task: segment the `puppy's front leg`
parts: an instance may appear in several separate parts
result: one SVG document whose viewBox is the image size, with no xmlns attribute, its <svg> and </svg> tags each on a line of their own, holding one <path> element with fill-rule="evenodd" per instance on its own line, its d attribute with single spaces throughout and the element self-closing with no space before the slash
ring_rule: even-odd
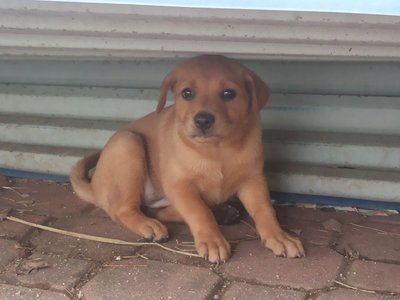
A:
<svg viewBox="0 0 400 300">
<path fill-rule="evenodd" d="M 196 248 L 200 256 L 204 257 L 213 263 L 225 262 L 230 256 L 230 246 L 219 229 L 218 225 L 212 212 L 208 206 L 204 203 L 195 187 L 186 182 L 180 182 L 172 186 L 167 196 L 188 225 L 194 237 Z"/>
<path fill-rule="evenodd" d="M 257 175 L 246 180 L 240 187 L 238 192 L 238 196 L 248 212 L 255 222 L 257 231 L 259 234 L 262 242 L 265 247 L 271 249 L 275 255 L 293 258 L 305 256 L 305 252 L 301 243 L 297 238 L 292 237 L 281 229 L 276 217 L 275 212 L 270 200 L 268 188 L 264 175 Z"/>
</svg>

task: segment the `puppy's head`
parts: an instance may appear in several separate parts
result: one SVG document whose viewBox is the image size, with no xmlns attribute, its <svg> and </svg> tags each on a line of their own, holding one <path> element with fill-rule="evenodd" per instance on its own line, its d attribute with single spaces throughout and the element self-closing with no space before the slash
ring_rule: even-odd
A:
<svg viewBox="0 0 400 300">
<path fill-rule="evenodd" d="M 164 108 L 168 91 L 172 91 L 174 95 L 175 107 L 178 132 L 183 138 L 202 143 L 211 142 L 243 135 L 259 114 L 259 112 L 266 103 L 270 93 L 266 84 L 254 73 L 238 63 L 222 56 L 212 55 L 204 55 L 187 61 L 179 65 L 163 79 L 157 111 L 158 113 Z"/>
</svg>

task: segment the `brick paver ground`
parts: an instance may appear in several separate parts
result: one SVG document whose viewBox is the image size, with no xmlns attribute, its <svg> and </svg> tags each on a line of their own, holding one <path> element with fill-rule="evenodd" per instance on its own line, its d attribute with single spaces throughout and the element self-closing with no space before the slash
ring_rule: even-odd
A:
<svg viewBox="0 0 400 300">
<path fill-rule="evenodd" d="M 303 240 L 307 253 L 307 258 L 293 260 L 274 257 L 270 251 L 262 248 L 252 228 L 252 223 L 246 215 L 240 224 L 220 227 L 231 244 L 233 251 L 232 257 L 226 264 L 212 265 L 200 258 L 185 256 L 151 246 L 138 247 L 107 244 L 66 236 L 37 229 L 8 220 L 0 220 L 0 299 L 208 299 L 328 299 L 400 299 L 400 216 L 378 217 L 365 217 L 355 213 L 328 211 L 306 208 L 278 206 L 277 215 L 285 229 L 297 235 Z M 22 180 L 0 176 L 0 205 L 0 211 L 11 208 L 10 215 L 32 222 L 66 230 L 134 242 L 141 241 L 137 236 L 109 219 L 102 211 L 76 198 L 69 185 L 35 180 Z M 194 250 L 193 241 L 186 224 L 168 224 L 171 240 L 165 246 L 186 251 Z"/>
</svg>

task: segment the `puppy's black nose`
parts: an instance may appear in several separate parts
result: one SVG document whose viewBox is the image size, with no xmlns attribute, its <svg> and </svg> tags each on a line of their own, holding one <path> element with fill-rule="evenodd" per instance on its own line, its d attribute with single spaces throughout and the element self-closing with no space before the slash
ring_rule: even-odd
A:
<svg viewBox="0 0 400 300">
<path fill-rule="evenodd" d="M 211 114 L 206 112 L 200 112 L 195 115 L 194 120 L 195 126 L 199 129 L 200 129 L 204 131 L 208 129 L 212 126 L 215 121 L 215 119 L 214 115 Z"/>
</svg>

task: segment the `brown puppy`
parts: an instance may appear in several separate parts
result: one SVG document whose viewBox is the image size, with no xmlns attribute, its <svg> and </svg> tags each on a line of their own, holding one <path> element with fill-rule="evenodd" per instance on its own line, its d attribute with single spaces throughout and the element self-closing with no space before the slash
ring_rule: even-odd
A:
<svg viewBox="0 0 400 300">
<path fill-rule="evenodd" d="M 270 249 L 278 256 L 297 257 L 304 256 L 304 250 L 299 240 L 290 236 L 282 230 L 277 221 L 274 210 L 270 202 L 269 193 L 263 169 L 262 131 L 259 112 L 269 98 L 269 89 L 258 76 L 238 63 L 221 56 L 201 56 L 182 63 L 166 76 L 162 84 L 157 111 L 131 123 L 114 134 L 101 152 L 80 160 L 73 168 L 70 175 L 73 188 L 80 197 L 104 209 L 112 218 L 145 238 L 160 241 L 168 238 L 167 228 L 159 221 L 183 221 L 188 224 L 193 235 L 198 253 L 212 262 L 226 261 L 230 255 L 230 246 L 221 233 L 209 207 L 220 204 L 233 195 L 237 195 L 253 219 L 264 246 Z M 155 208 L 154 219 L 144 215 L 140 209 L 142 204 Z M 164 108 L 169 89 L 174 94 L 174 105 Z M 93 176 L 89 181 L 88 170 L 96 166 Z"/>
</svg>

